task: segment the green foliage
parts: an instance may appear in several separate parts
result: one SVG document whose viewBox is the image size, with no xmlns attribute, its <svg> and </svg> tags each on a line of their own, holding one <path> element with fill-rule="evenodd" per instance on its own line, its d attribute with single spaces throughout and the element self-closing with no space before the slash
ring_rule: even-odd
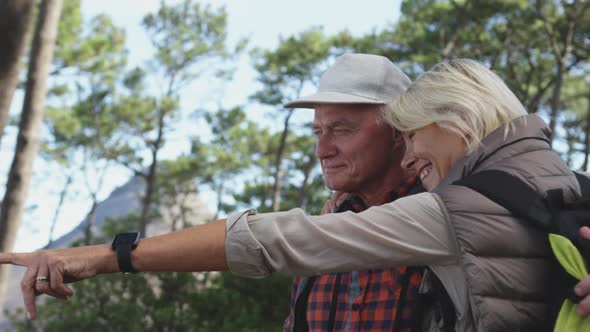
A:
<svg viewBox="0 0 590 332">
<path fill-rule="evenodd" d="M 322 72 L 326 69 L 328 58 L 331 46 L 328 39 L 320 28 L 312 28 L 298 35 L 281 40 L 276 50 L 266 50 L 256 49 L 251 53 L 255 60 L 254 65 L 259 74 L 258 81 L 264 86 L 261 90 L 253 95 L 253 99 L 267 105 L 279 106 L 288 101 L 296 99 L 300 94 L 306 83 L 317 85 Z"/>
<path fill-rule="evenodd" d="M 147 95 L 145 91 L 138 88 L 145 86 L 141 79 L 140 71 L 134 69 L 123 82 L 128 90 L 119 107 L 119 124 L 128 135 L 125 144 L 120 151 L 118 161 L 143 177 L 146 182 L 146 187 L 142 203 L 142 223 L 140 230 L 144 231 L 154 215 L 152 207 L 156 200 L 155 196 L 159 165 L 159 153 L 167 142 L 168 134 L 172 128 L 174 120 L 180 118 L 180 90 L 216 64 L 222 70 L 226 67 L 224 62 L 238 54 L 227 50 L 226 13 L 224 7 L 214 11 L 210 6 L 203 6 L 190 0 L 186 0 L 178 5 L 168 5 L 162 2 L 158 11 L 145 16 L 142 23 L 156 52 L 150 63 L 150 76 L 160 83 L 156 88 L 163 92 L 155 98 Z"/>
<path fill-rule="evenodd" d="M 111 19 L 103 15 L 92 18 L 87 26 L 82 26 L 79 1 L 69 0 L 64 2 L 64 10 L 59 27 L 60 32 L 56 48 L 53 77 L 57 83 L 50 89 L 51 95 L 45 121 L 51 135 L 43 144 L 42 154 L 45 158 L 58 160 L 65 165 L 72 163 L 77 152 L 83 151 L 87 154 L 100 156 L 102 148 L 107 145 L 116 127 L 108 113 L 111 109 L 115 78 L 126 63 L 126 54 L 124 49 L 125 37 L 123 30 L 113 25 Z"/>
<path fill-rule="evenodd" d="M 566 79 L 562 95 L 562 98 L 566 112 L 563 115 L 562 129 L 564 134 L 563 139 L 567 145 L 567 150 L 562 154 L 570 166 L 575 169 L 587 170 L 589 162 L 588 157 L 590 150 L 590 83 L 586 80 L 587 74 L 581 71 L 580 75 L 569 75 Z"/>
<path fill-rule="evenodd" d="M 211 286 L 203 291 L 203 301 L 200 306 L 195 308 L 198 316 L 199 326 L 199 331 L 280 331 L 289 310 L 289 293 L 293 278 L 278 274 L 262 279 L 253 279 L 243 278 L 227 273 L 223 273 L 215 279 Z"/>
<path fill-rule="evenodd" d="M 112 85 L 115 77 L 121 70 L 126 63 L 126 51 L 124 50 L 125 36 L 123 29 L 116 27 L 107 15 L 99 15 L 90 19 L 87 25 L 83 25 L 79 0 L 65 0 L 63 8 L 63 12 L 58 26 L 59 32 L 53 62 L 53 76 L 58 74 L 70 76 L 75 75 L 90 75 L 103 74 L 104 76 L 94 81 L 95 84 L 104 83 Z"/>
<path fill-rule="evenodd" d="M 228 213 L 233 211 L 239 207 L 235 202 L 228 201 L 227 198 L 237 195 L 239 191 L 239 183 L 246 179 L 247 173 L 266 168 L 269 162 L 266 157 L 267 151 L 265 150 L 273 139 L 268 130 L 262 128 L 251 120 L 247 119 L 246 114 L 239 106 L 228 110 L 221 109 L 216 112 L 204 114 L 205 119 L 210 126 L 213 136 L 209 142 L 202 142 L 197 138 L 193 139 L 191 155 L 194 157 L 200 171 L 198 177 L 200 183 L 209 185 L 217 193 L 218 201 L 217 211 Z"/>
<path fill-rule="evenodd" d="M 191 0 L 187 0 L 177 5 L 167 5 L 163 2 L 157 13 L 149 14 L 144 18 L 142 23 L 145 28 L 156 51 L 154 58 L 154 65 L 164 73 L 169 79 L 169 90 L 175 90 L 199 76 L 199 72 L 192 70 L 191 66 L 200 62 L 214 58 L 225 60 L 231 57 L 226 45 L 227 31 L 227 14 L 224 7 L 214 9 L 209 5 L 203 6 L 199 3 L 195 3 Z M 244 47 L 242 43 L 238 48 Z"/>
<path fill-rule="evenodd" d="M 53 61 L 57 68 L 64 68 L 74 63 L 68 59 L 71 59 L 72 47 L 70 46 L 79 42 L 79 37 L 82 33 L 83 29 L 82 24 L 82 17 L 81 13 L 80 0 L 64 0 L 62 7 L 62 13 L 58 27 L 58 39 L 55 46 L 54 53 L 54 57 Z"/>
</svg>

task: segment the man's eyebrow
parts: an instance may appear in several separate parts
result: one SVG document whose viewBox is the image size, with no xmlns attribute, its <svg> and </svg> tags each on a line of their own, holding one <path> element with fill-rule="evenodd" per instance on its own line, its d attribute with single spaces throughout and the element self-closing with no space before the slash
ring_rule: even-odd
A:
<svg viewBox="0 0 590 332">
<path fill-rule="evenodd" d="M 328 128 L 341 127 L 346 127 L 353 128 L 359 125 L 355 122 L 354 121 L 344 120 L 335 120 L 337 121 L 330 122 L 324 125 Z M 318 129 L 322 127 L 322 125 L 317 123 L 313 123 L 311 128 Z"/>
</svg>

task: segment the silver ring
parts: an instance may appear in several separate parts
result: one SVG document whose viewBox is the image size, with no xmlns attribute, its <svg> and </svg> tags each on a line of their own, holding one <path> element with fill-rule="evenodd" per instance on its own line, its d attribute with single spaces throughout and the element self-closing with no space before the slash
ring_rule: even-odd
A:
<svg viewBox="0 0 590 332">
<path fill-rule="evenodd" d="M 36 282 L 40 283 L 41 282 L 48 282 L 48 277 L 46 276 L 37 276 L 36 278 Z"/>
</svg>

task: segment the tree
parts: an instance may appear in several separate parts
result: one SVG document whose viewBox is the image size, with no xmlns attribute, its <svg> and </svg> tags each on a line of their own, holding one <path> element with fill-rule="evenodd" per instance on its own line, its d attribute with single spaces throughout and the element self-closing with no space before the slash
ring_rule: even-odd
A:
<svg viewBox="0 0 590 332">
<path fill-rule="evenodd" d="M 561 100 L 565 111 L 562 115 L 562 126 L 565 133 L 564 140 L 568 148 L 565 153 L 566 159 L 572 168 L 584 171 L 588 169 L 588 164 L 590 148 L 590 83 L 587 79 L 587 72 L 583 71 L 575 75 L 569 75 L 565 77 L 563 87 Z"/>
<path fill-rule="evenodd" d="M 440 61 L 453 58 L 471 58 L 483 62 L 502 76 L 530 113 L 535 113 L 540 109 L 548 91 L 555 84 L 556 79 L 553 74 L 554 58 L 551 54 L 543 28 L 543 24 L 527 1 L 516 0 L 488 1 L 465 0 L 461 1 L 443 1 L 421 0 L 419 1 L 403 1 L 401 8 L 402 15 L 398 23 L 380 32 L 375 31 L 356 40 L 344 32 L 338 36 L 336 44 L 346 43 L 352 45 L 349 49 L 383 55 L 402 65 L 409 76 L 417 76 Z M 566 70 L 571 70 L 571 64 Z"/>
<path fill-rule="evenodd" d="M 550 51 L 554 59 L 554 75 L 555 81 L 553 85 L 553 90 L 550 102 L 550 129 L 554 134 L 561 107 L 560 97 L 564 78 L 568 71 L 568 66 L 573 62 L 573 50 L 576 43 L 584 43 L 584 39 L 579 41 L 575 41 L 576 36 L 583 37 L 576 33 L 587 17 L 586 14 L 590 8 L 590 4 L 583 1 L 574 1 L 570 3 L 561 0 L 557 5 L 554 1 L 547 1 L 537 0 L 535 4 L 536 13 L 543 27 Z"/>
<path fill-rule="evenodd" d="M 51 91 L 51 101 L 58 105 L 48 107 L 45 123 L 50 133 L 43 146 L 43 156 L 58 163 L 67 170 L 66 178 L 74 175 L 82 177 L 91 200 L 91 206 L 86 218 L 86 243 L 91 242 L 96 207 L 100 198 L 98 194 L 102 188 L 105 178 L 115 156 L 109 155 L 106 147 L 120 144 L 114 134 L 118 127 L 117 123 L 112 121 L 117 77 L 126 64 L 125 41 L 124 31 L 113 24 L 109 17 L 102 15 L 96 16 L 90 20 L 87 28 L 82 26 L 79 0 L 68 0 L 64 9 L 64 18 L 61 22 L 53 76 L 56 82 Z"/>
<path fill-rule="evenodd" d="M 13 246 L 27 196 L 34 161 L 39 148 L 40 127 L 42 122 L 45 103 L 47 80 L 57 33 L 57 28 L 62 4 L 61 0 L 44 0 L 41 4 L 40 11 L 31 50 L 24 103 L 20 119 L 15 155 L 10 169 L 5 193 L 0 212 L 0 248 L 3 252 L 10 251 Z M 0 289 L 5 288 L 5 270 L 2 266 L 0 276 Z"/>
<path fill-rule="evenodd" d="M 404 1 L 401 8 L 402 14 L 398 23 L 382 31 L 374 31 L 358 39 L 345 32 L 338 34 L 334 44 L 344 49 L 381 54 L 402 65 L 408 75 L 416 76 L 442 60 L 454 58 L 473 58 L 487 65 L 501 76 L 530 113 L 542 112 L 547 114 L 551 129 L 556 133 L 562 128 L 558 126 L 564 106 L 561 95 L 567 76 L 580 71 L 587 65 L 588 53 L 587 41 L 590 27 L 587 23 L 590 11 L 588 3 L 583 1 L 568 2 L 551 0 L 530 2 L 520 0 L 482 1 L 473 0 L 449 1 L 422 0 L 418 1 Z"/>
<path fill-rule="evenodd" d="M 157 87 L 161 92 L 159 96 L 154 98 L 145 96 L 146 92 L 138 88 L 137 84 L 142 83 L 145 73 L 137 69 L 127 82 L 130 94 L 124 97 L 118 111 L 119 124 L 130 133 L 129 141 L 125 148 L 131 154 L 117 159 L 146 181 L 146 189 L 143 198 L 140 231 L 144 233 L 149 222 L 153 217 L 151 208 L 154 201 L 155 186 L 157 178 L 159 155 L 166 142 L 166 136 L 171 126 L 170 121 L 179 115 L 180 90 L 213 67 L 221 68 L 218 73 L 227 74 L 223 65 L 225 61 L 240 53 L 245 45 L 244 41 L 239 42 L 235 50 L 230 50 L 226 45 L 226 25 L 227 15 L 224 8 L 215 10 L 208 6 L 202 6 L 189 0 L 173 6 L 162 4 L 157 13 L 147 15 L 142 22 L 155 49 L 156 53 L 149 65 L 152 75 L 159 83 Z M 137 104 L 141 104 L 141 108 L 136 108 Z"/>
<path fill-rule="evenodd" d="M 0 35 L 0 70 L 0 143 L 3 136 L 5 126 L 9 117 L 9 112 L 12 99 L 15 90 L 18 84 L 21 67 L 21 62 L 20 60 L 25 49 L 28 31 L 30 26 L 35 0 L 29 0 L 13 1 L 11 0 L 0 0 L 0 31 L 5 32 Z"/>
<path fill-rule="evenodd" d="M 220 109 L 214 112 L 208 112 L 203 116 L 209 125 L 212 133 L 212 138 L 204 143 L 199 137 L 193 138 L 192 149 L 192 155 L 199 170 L 197 177 L 200 185 L 209 185 L 217 195 L 216 219 L 223 212 L 228 213 L 242 207 L 235 199 L 240 189 L 240 183 L 252 179 L 252 175 L 248 176 L 247 173 L 254 173 L 258 174 L 267 167 L 268 163 L 265 150 L 272 138 L 268 130 L 262 128 L 247 117 L 245 111 L 239 106 L 228 110 Z M 227 197 L 232 198 L 233 202 L 228 202 Z"/>
<path fill-rule="evenodd" d="M 284 114 L 282 130 L 276 147 L 273 165 L 272 211 L 280 210 L 282 183 L 284 176 L 284 158 L 288 151 L 287 139 L 290 132 L 290 121 L 295 109 L 286 109 L 281 106 L 285 103 L 299 98 L 304 88 L 309 84 L 317 86 L 321 72 L 325 70 L 330 54 L 331 46 L 328 39 L 324 35 L 321 29 L 314 28 L 292 37 L 282 40 L 276 50 L 258 50 L 254 51 L 255 61 L 255 67 L 259 74 L 258 81 L 263 84 L 263 88 L 252 96 L 253 99 L 263 104 L 276 107 Z"/>
<path fill-rule="evenodd" d="M 505 17 L 510 13 L 526 5 L 526 1 L 505 0 L 499 1 L 481 1 L 473 0 L 451 1 L 417 0 L 419 1 L 402 1 L 400 19 L 396 24 L 381 31 L 374 31 L 354 41 L 346 32 L 337 37 L 337 45 L 342 47 L 342 43 L 354 50 L 379 54 L 389 57 L 393 62 L 407 64 L 406 69 L 407 74 L 414 76 L 428 69 L 438 62 L 449 59 L 464 57 L 474 58 L 480 60 L 500 54 L 500 40 L 494 38 L 494 25 L 505 23 Z"/>
</svg>

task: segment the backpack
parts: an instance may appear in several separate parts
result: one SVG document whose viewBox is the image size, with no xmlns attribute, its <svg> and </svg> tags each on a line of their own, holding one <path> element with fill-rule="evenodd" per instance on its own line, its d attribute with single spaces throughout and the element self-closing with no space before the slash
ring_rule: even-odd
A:
<svg viewBox="0 0 590 332">
<path fill-rule="evenodd" d="M 546 327 L 548 331 L 560 332 L 565 331 L 590 331 L 590 321 L 585 317 L 578 315 L 576 311 L 577 305 L 581 299 L 573 291 L 575 284 L 588 275 L 590 264 L 590 241 L 579 236 L 579 228 L 583 226 L 590 226 L 590 178 L 578 173 L 574 172 L 582 192 L 582 197 L 568 204 L 564 202 L 562 189 L 549 190 L 544 197 L 518 178 L 506 172 L 497 170 L 488 170 L 473 174 L 452 184 L 469 187 L 507 209 L 515 216 L 546 232 L 555 257 L 555 267 L 552 271 Z"/>
</svg>

